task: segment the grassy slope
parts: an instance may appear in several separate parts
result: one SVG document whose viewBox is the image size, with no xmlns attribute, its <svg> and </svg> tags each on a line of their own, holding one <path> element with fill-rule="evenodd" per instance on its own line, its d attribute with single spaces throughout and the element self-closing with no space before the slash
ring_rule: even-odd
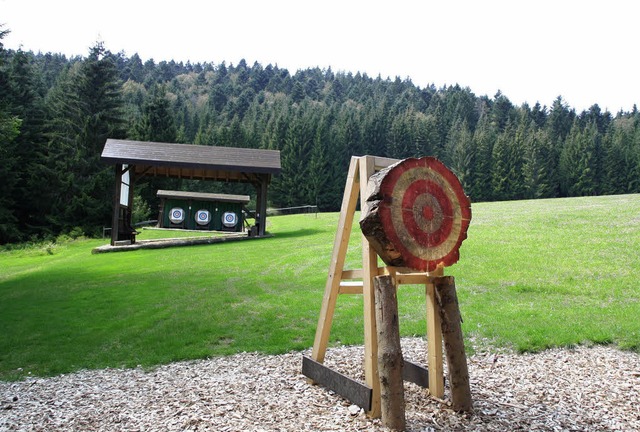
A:
<svg viewBox="0 0 640 432">
<path fill-rule="evenodd" d="M 49 249 L 0 252 L 0 379 L 13 379 L 27 374 L 50 375 L 85 368 L 145 365 L 245 351 L 283 352 L 312 346 L 338 218 L 338 214 L 323 214 L 271 217 L 269 230 L 276 236 L 270 239 L 181 248 L 92 255 L 90 249 L 105 242 L 93 240 L 76 242 Z M 474 204 L 469 239 L 462 244 L 460 262 L 445 271 L 455 276 L 468 346 L 512 346 L 521 352 L 588 342 L 615 344 L 640 351 L 640 195 Z M 332 330 L 332 343 L 362 343 L 362 304 L 359 296 L 340 296 Z M 399 297 L 403 334 L 425 334 L 424 290 L 418 286 L 401 286 Z M 347 268 L 360 268 L 359 229 L 354 226 Z"/>
</svg>

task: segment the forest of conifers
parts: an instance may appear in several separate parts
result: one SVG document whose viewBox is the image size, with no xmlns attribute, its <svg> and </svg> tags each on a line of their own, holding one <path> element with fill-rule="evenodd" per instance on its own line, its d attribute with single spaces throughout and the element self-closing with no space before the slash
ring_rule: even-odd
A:
<svg viewBox="0 0 640 432">
<path fill-rule="evenodd" d="M 99 42 L 84 56 L 68 58 L 60 54 L 5 49 L 0 42 L 0 244 L 54 236 L 69 232 L 95 235 L 110 225 L 114 184 L 112 168 L 99 160 L 106 138 L 272 149 L 281 150 L 282 172 L 273 178 L 269 191 L 269 204 L 274 207 L 317 205 L 321 211 L 339 211 L 350 156 L 366 154 L 399 158 L 430 155 L 439 158 L 457 174 L 472 202 L 640 192 L 640 115 L 635 107 L 614 114 L 601 110 L 597 104 L 579 114 L 558 96 L 551 106 L 514 106 L 505 94 L 479 96 L 461 85 L 419 88 L 408 78 L 392 79 L 314 68 L 292 72 L 274 65 L 225 64 L 143 60 L 136 54 L 112 53 Z M 255 194 L 251 186 L 187 181 L 150 179 L 136 186 L 136 218 L 155 218 L 157 188 Z"/>
</svg>

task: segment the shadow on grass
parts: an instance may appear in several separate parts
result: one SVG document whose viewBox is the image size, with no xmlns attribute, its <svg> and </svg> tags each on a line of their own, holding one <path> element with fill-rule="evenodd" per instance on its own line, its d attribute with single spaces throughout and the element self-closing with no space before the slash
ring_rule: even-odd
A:
<svg viewBox="0 0 640 432">
<path fill-rule="evenodd" d="M 307 228 L 295 230 L 290 231 L 278 232 L 270 232 L 273 236 L 273 238 L 279 239 L 286 238 L 290 238 L 303 237 L 321 233 L 324 232 L 323 230 Z"/>
</svg>

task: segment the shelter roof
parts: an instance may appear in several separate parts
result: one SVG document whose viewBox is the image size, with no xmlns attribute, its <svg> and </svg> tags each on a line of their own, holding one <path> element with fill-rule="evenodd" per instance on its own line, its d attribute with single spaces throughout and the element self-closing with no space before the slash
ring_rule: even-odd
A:
<svg viewBox="0 0 640 432">
<path fill-rule="evenodd" d="M 132 165 L 136 174 L 195 179 L 238 181 L 252 181 L 255 174 L 277 174 L 281 171 L 280 152 L 276 150 L 253 149 L 185 144 L 178 144 L 111 139 L 107 139 L 101 157 L 107 163 Z"/>
<path fill-rule="evenodd" d="M 180 191 L 158 190 L 157 196 L 161 198 L 188 199 L 192 199 L 202 201 L 230 202 L 247 204 L 250 200 L 250 197 L 245 195 L 218 194 L 214 193 L 208 193 L 184 191 Z"/>
</svg>

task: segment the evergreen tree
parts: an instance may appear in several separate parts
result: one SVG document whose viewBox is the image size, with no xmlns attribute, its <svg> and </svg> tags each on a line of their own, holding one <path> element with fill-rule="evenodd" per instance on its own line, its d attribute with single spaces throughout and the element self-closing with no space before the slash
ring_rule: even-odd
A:
<svg viewBox="0 0 640 432">
<path fill-rule="evenodd" d="M 339 187 L 339 179 L 343 178 L 337 170 L 341 164 L 334 163 L 338 155 L 332 154 L 329 141 L 328 122 L 325 117 L 319 124 L 316 130 L 310 156 L 309 165 L 309 204 L 316 204 L 321 211 L 337 211 L 340 207 L 340 202 L 335 202 L 336 191 Z"/>
<path fill-rule="evenodd" d="M 536 122 L 532 119 L 528 134 L 525 136 L 523 173 L 524 181 L 525 197 L 531 199 L 555 197 L 557 192 L 555 174 L 557 170 L 556 165 L 557 157 L 553 155 L 547 132 L 544 130 L 536 127 Z"/>
<path fill-rule="evenodd" d="M 640 143 L 637 124 L 632 118 L 621 118 L 617 120 L 613 126 L 611 135 L 608 139 L 609 144 L 605 155 L 604 168 L 606 179 L 602 192 L 606 194 L 614 194 L 633 193 L 640 190 L 640 157 Z M 634 144 L 634 137 L 636 141 Z"/>
<path fill-rule="evenodd" d="M 473 137 L 465 120 L 459 120 L 453 125 L 452 129 L 448 135 L 448 142 L 447 149 L 450 156 L 448 158 L 450 162 L 449 168 L 456 174 L 461 183 L 464 190 L 470 190 L 474 182 L 476 155 L 476 149 L 473 144 Z"/>
<path fill-rule="evenodd" d="M 476 152 L 476 161 L 474 167 L 474 181 L 466 192 L 474 201 L 487 201 L 494 198 L 492 181 L 493 163 L 493 151 L 497 136 L 497 133 L 488 115 L 485 114 L 481 117 L 473 136 L 473 146 Z"/>
<path fill-rule="evenodd" d="M 271 190 L 271 197 L 275 205 L 287 207 L 309 204 L 310 199 L 308 194 L 309 162 L 313 145 L 313 135 L 309 118 L 304 116 L 304 110 L 307 106 L 299 107 L 295 117 L 290 122 L 286 134 L 283 147 L 281 151 L 281 159 L 282 173 L 273 179 Z"/>
<path fill-rule="evenodd" d="M 580 128 L 578 121 L 574 121 L 573 125 L 560 155 L 561 185 L 561 192 L 567 196 L 577 196 L 594 195 L 597 191 L 598 185 L 596 182 L 595 173 L 597 169 L 597 142 L 598 138 L 597 127 L 594 122 L 585 129 Z"/>
<path fill-rule="evenodd" d="M 91 49 L 87 59 L 68 72 L 54 89 L 50 102 L 51 128 L 49 144 L 48 165 L 50 209 L 49 218 L 56 231 L 67 231 L 79 226 L 86 234 L 98 233 L 102 227 L 110 225 L 112 205 L 113 170 L 101 162 L 100 155 L 107 138 L 122 138 L 124 134 L 123 105 L 118 73 L 111 53 L 99 42 Z"/>
<path fill-rule="evenodd" d="M 493 198 L 497 200 L 507 200 L 522 199 L 524 196 L 524 181 L 522 171 L 523 162 L 521 136 L 522 132 L 510 121 L 506 126 L 503 133 L 499 134 L 493 149 L 492 157 L 493 161 L 492 172 L 492 190 Z"/>
<path fill-rule="evenodd" d="M 22 120 L 11 112 L 12 108 L 9 98 L 5 97 L 11 92 L 8 74 L 6 70 L 6 54 L 2 40 L 9 32 L 0 25 L 0 95 L 4 95 L 0 99 L 0 162 L 0 210 L 0 244 L 15 241 L 21 238 L 18 221 L 16 196 L 19 184 L 18 171 L 21 162 L 16 154 L 17 146 L 16 139 L 19 135 Z"/>
<path fill-rule="evenodd" d="M 141 119 L 135 128 L 135 140 L 171 143 L 176 142 L 177 132 L 174 122 L 174 117 L 166 92 L 166 87 L 156 83 L 148 101 L 145 102 Z"/>
<path fill-rule="evenodd" d="M 562 97 L 558 96 L 552 105 L 546 124 L 549 133 L 549 137 L 552 142 L 561 147 L 562 143 L 571 130 L 573 122 L 575 118 L 575 111 L 569 109 Z"/>
<path fill-rule="evenodd" d="M 15 151 L 13 155 L 21 169 L 15 171 L 13 177 L 17 183 L 14 191 L 15 213 L 19 221 L 20 229 L 23 235 L 29 236 L 41 233 L 44 216 L 41 212 L 41 198 L 37 192 L 41 185 L 40 172 L 46 148 L 46 142 L 43 134 L 44 118 L 43 98 L 40 93 L 40 87 L 33 63 L 33 56 L 19 50 L 11 57 L 9 68 L 9 91 L 7 95 L 11 109 L 12 114 L 21 120 L 20 133 L 15 140 Z"/>
</svg>

